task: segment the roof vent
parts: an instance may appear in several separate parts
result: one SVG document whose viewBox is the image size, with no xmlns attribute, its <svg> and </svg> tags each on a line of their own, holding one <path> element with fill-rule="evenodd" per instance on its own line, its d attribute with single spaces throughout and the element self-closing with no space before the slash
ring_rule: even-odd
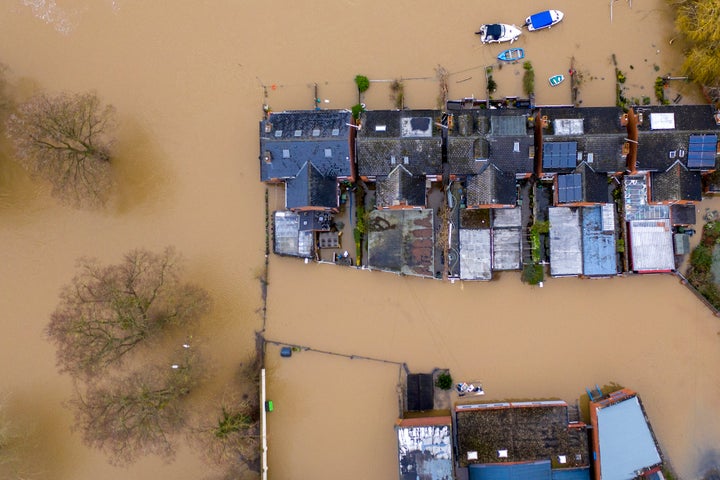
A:
<svg viewBox="0 0 720 480">
<path fill-rule="evenodd" d="M 593 163 L 594 158 L 594 154 L 592 152 L 588 152 L 587 157 L 587 163 Z"/>
<path fill-rule="evenodd" d="M 677 152 L 678 157 L 680 158 L 684 158 L 686 153 L 685 150 L 681 149 L 680 148 Z"/>
<path fill-rule="evenodd" d="M 520 143 L 519 141 L 515 141 L 513 145 L 513 152 L 519 153 L 520 151 Z"/>
<path fill-rule="evenodd" d="M 394 155 L 390 157 L 391 164 L 394 165 L 396 164 L 396 158 Z"/>
<path fill-rule="evenodd" d="M 409 164 L 409 158 L 408 156 L 404 156 L 403 158 L 403 162 L 405 165 Z"/>
</svg>

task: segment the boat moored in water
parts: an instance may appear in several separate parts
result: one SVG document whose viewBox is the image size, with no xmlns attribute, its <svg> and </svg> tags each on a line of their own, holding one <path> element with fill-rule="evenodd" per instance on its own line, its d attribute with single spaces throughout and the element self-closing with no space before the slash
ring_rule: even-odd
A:
<svg viewBox="0 0 720 480">
<path fill-rule="evenodd" d="M 556 74 L 558 75 L 554 75 L 549 78 L 549 82 L 551 86 L 556 86 L 563 82 L 565 78 L 563 74 Z"/>
<path fill-rule="evenodd" d="M 514 42 L 522 33 L 518 26 L 506 24 L 485 24 L 481 26 L 479 31 L 475 32 L 480 38 L 482 43 L 487 43 Z"/>
<path fill-rule="evenodd" d="M 525 57 L 524 49 L 520 48 L 512 48 L 505 50 L 498 54 L 497 58 L 502 61 L 510 62 L 520 60 Z"/>
<path fill-rule="evenodd" d="M 546 10 L 532 15 L 527 18 L 524 25 L 528 28 L 528 31 L 533 31 L 551 27 L 563 20 L 565 14 L 558 10 Z"/>
</svg>

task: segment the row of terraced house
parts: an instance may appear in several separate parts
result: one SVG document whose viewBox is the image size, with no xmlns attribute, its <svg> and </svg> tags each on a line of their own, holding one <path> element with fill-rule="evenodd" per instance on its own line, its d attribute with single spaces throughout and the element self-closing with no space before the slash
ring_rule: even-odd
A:
<svg viewBox="0 0 720 480">
<path fill-rule="evenodd" d="M 626 272 L 672 272 L 689 245 L 682 228 L 695 224 L 696 204 L 702 199 L 704 179 L 717 168 L 719 117 L 710 105 L 642 106 L 626 112 L 616 107 L 576 107 L 478 108 L 476 103 L 449 102 L 446 110 L 387 110 L 362 112 L 356 120 L 348 110 L 287 111 L 268 114 L 260 124 L 260 179 L 269 184 L 284 184 L 284 206 L 272 215 L 274 253 L 345 264 L 410 275 L 467 280 L 491 280 L 494 272 L 522 269 L 529 264 L 548 266 L 551 276 L 610 276 Z"/>
</svg>

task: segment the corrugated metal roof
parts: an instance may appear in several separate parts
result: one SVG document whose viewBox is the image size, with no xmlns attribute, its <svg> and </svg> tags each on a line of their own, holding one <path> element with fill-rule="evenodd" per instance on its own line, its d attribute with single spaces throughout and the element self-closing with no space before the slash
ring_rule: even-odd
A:
<svg viewBox="0 0 720 480">
<path fill-rule="evenodd" d="M 637 397 L 632 397 L 623 401 L 601 409 L 597 410 L 601 475 L 603 479 L 625 480 L 633 480 L 636 476 L 635 472 L 660 463 L 661 461 L 655 442 Z"/>
<path fill-rule="evenodd" d="M 399 470 L 400 479 L 417 478 L 418 473 L 422 472 L 431 476 L 426 477 L 435 480 L 449 479 L 453 477 L 451 431 L 449 426 L 428 425 L 430 426 L 404 427 L 397 427 L 398 438 Z"/>
<path fill-rule="evenodd" d="M 603 222 L 602 207 L 584 207 L 582 213 L 583 236 L 582 240 L 583 250 L 583 274 L 590 276 L 608 276 L 617 274 L 617 257 L 614 230 L 607 232 L 603 231 Z"/>
<path fill-rule="evenodd" d="M 489 280 L 492 278 L 491 264 L 491 245 L 490 230 L 486 229 L 478 230 L 464 229 L 460 229 L 460 278 L 464 280 Z"/>
<path fill-rule="evenodd" d="M 572 468 L 552 469 L 551 474 L 552 480 L 590 480 L 590 470 L 589 466 L 584 468 Z"/>
<path fill-rule="evenodd" d="M 512 227 L 521 227 L 521 208 L 517 208 L 494 209 L 493 212 L 493 228 Z"/>
<path fill-rule="evenodd" d="M 562 207 L 550 207 L 549 211 L 550 231 L 550 242 L 551 276 L 558 276 L 579 275 L 583 273 L 582 266 L 582 243 L 579 213 L 578 208 Z"/>
<path fill-rule="evenodd" d="M 468 470 L 469 476 L 469 480 L 551 480 L 551 462 L 548 460 L 526 463 L 504 464 L 474 464 L 469 466 Z"/>
<path fill-rule="evenodd" d="M 656 220 L 639 220 L 631 221 L 629 230 L 631 249 L 632 269 L 637 272 L 650 271 L 670 271 L 675 268 L 671 225 L 669 219 L 660 219 Z"/>
<path fill-rule="evenodd" d="M 521 266 L 521 230 L 518 226 L 514 228 L 502 228 L 493 230 L 492 241 L 492 268 L 495 270 L 518 270 Z"/>
<path fill-rule="evenodd" d="M 525 116 L 516 115 L 510 116 L 511 115 L 503 116 L 495 115 L 490 117 L 491 127 L 491 135 L 498 136 L 508 136 L 527 135 L 527 117 Z"/>
</svg>

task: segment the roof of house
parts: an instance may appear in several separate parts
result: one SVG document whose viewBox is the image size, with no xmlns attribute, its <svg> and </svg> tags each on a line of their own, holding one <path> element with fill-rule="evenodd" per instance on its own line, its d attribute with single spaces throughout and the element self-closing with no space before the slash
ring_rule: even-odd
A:
<svg viewBox="0 0 720 480">
<path fill-rule="evenodd" d="M 645 106 L 636 108 L 636 113 L 643 113 L 643 121 L 637 126 L 641 131 L 669 129 L 666 123 L 662 117 L 665 116 L 672 119 L 672 129 L 679 131 L 720 131 L 720 126 L 717 125 L 714 119 L 714 115 L 715 111 L 710 103 L 703 105 L 665 105 Z M 660 118 L 660 122 L 653 122 L 656 118 Z"/>
<path fill-rule="evenodd" d="M 368 233 L 368 267 L 410 275 L 427 276 L 434 277 L 434 220 L 433 211 L 429 209 L 403 209 L 401 210 L 374 210 L 370 213 L 367 225 Z"/>
<path fill-rule="evenodd" d="M 674 204 L 670 206 L 670 218 L 673 225 L 694 225 L 696 222 L 696 209 L 695 205 L 689 204 L 690 205 L 682 204 Z"/>
<path fill-rule="evenodd" d="M 397 164 L 403 164 L 411 173 L 431 175 L 441 173 L 441 136 L 436 123 L 440 120 L 441 112 L 433 110 L 380 110 L 364 112 L 361 117 L 362 128 L 358 132 L 356 139 L 356 148 L 359 174 L 363 176 L 388 175 Z"/>
<path fill-rule="evenodd" d="M 533 173 L 534 165 L 531 155 L 534 155 L 533 147 L 534 143 L 533 136 L 514 136 L 488 137 L 490 153 L 489 156 L 491 162 L 501 170 L 510 173 L 520 173 L 524 174 Z"/>
<path fill-rule="evenodd" d="M 493 270 L 517 270 L 521 268 L 521 227 L 512 227 L 510 228 L 494 228 L 492 236 L 492 266 Z"/>
<path fill-rule="evenodd" d="M 513 207 L 517 202 L 517 189 L 515 175 L 511 173 L 506 173 L 502 171 L 494 165 L 490 164 L 480 173 L 476 175 L 472 175 L 467 178 L 466 191 L 466 201 L 468 206 L 512 205 Z"/>
<path fill-rule="evenodd" d="M 448 141 L 447 157 L 450 174 L 463 175 L 477 173 L 487 164 L 487 160 L 489 156 L 489 144 L 487 139 L 479 137 L 465 137 L 449 136 Z"/>
<path fill-rule="evenodd" d="M 312 162 L 325 176 L 341 177 L 351 175 L 349 136 L 347 123 L 351 121 L 351 115 L 348 111 L 326 110 L 317 111 L 292 111 L 273 113 L 267 119 L 260 122 L 260 152 L 261 180 L 283 179 L 295 177 L 305 163 Z"/>
<path fill-rule="evenodd" d="M 562 401 L 539 401 L 492 404 L 460 405 L 456 406 L 457 451 L 459 466 L 467 466 L 471 464 L 504 464 L 516 462 L 527 462 L 548 460 L 559 455 L 567 455 L 567 467 L 589 465 L 587 431 L 583 428 L 568 428 L 567 404 Z"/>
<path fill-rule="evenodd" d="M 628 234 L 630 241 L 632 270 L 638 272 L 672 271 L 675 267 L 672 237 L 672 230 L 669 219 L 658 219 L 654 220 L 631 220 Z"/>
<path fill-rule="evenodd" d="M 541 116 L 548 116 L 548 123 L 550 128 L 547 134 L 558 135 L 564 135 L 568 134 L 568 128 L 572 129 L 571 134 L 577 135 L 578 119 L 582 124 L 582 130 L 581 135 L 616 134 L 625 134 L 626 130 L 620 123 L 620 118 L 623 112 L 619 107 L 583 107 L 579 108 L 571 107 L 541 107 Z"/>
<path fill-rule="evenodd" d="M 578 141 L 549 141 L 543 140 L 543 171 L 550 171 L 573 170 L 577 165 L 577 159 Z"/>
<path fill-rule="evenodd" d="M 632 396 L 604 407 L 594 403 L 590 403 L 597 419 L 597 434 L 599 441 L 599 459 L 601 478 L 623 480 L 630 480 L 635 479 L 638 471 L 660 464 L 662 461 L 644 412 L 637 396 Z"/>
<path fill-rule="evenodd" d="M 311 207 L 334 208 L 338 206 L 337 189 L 337 181 L 336 177 L 324 175 L 313 163 L 306 162 L 301 168 L 295 177 L 286 180 L 286 208 L 291 209 L 307 207 Z"/>
<path fill-rule="evenodd" d="M 506 114 L 504 114 L 493 111 L 490 117 L 490 135 L 495 136 L 523 136 L 528 134 L 528 114 L 518 114 L 517 111 L 510 111 Z"/>
<path fill-rule="evenodd" d="M 464 280 L 489 280 L 492 278 L 491 259 L 491 238 L 489 229 L 459 229 L 460 242 L 459 246 L 460 252 L 460 278 Z"/>
<path fill-rule="evenodd" d="M 470 465 L 468 469 L 468 476 L 469 480 L 552 480 L 550 460 L 540 460 L 542 461 L 516 463 L 510 464 L 492 464 Z"/>
<path fill-rule="evenodd" d="M 420 473 L 423 480 L 445 480 L 453 477 L 452 439 L 451 430 L 451 417 L 442 417 L 447 419 L 448 423 L 444 425 L 438 425 L 434 418 L 430 418 L 427 425 L 406 426 L 396 426 L 398 441 L 399 479 L 404 480 L 416 480 Z M 421 421 L 426 419 L 415 419 Z"/>
<path fill-rule="evenodd" d="M 311 230 L 300 230 L 300 216 L 296 213 L 288 211 L 276 211 L 273 220 L 274 225 L 273 246 L 274 252 L 281 255 L 286 255 L 310 258 L 312 255 L 314 245 L 313 238 L 313 234 Z"/>
<path fill-rule="evenodd" d="M 410 172 L 402 165 L 397 165 L 390 173 L 387 177 L 378 177 L 376 189 L 376 205 L 381 208 L 398 205 L 419 206 L 425 207 L 426 202 L 426 190 L 425 186 L 426 182 L 425 176 L 419 175 L 414 175 Z"/>
<path fill-rule="evenodd" d="M 505 208 L 503 209 L 492 209 L 493 221 L 492 225 L 494 229 L 506 227 L 522 227 L 522 213 L 520 208 Z"/>
<path fill-rule="evenodd" d="M 659 203 L 663 202 L 686 201 L 702 201 L 702 196 L 701 173 L 698 171 L 691 171 L 683 164 L 678 160 L 665 171 L 651 173 L 651 191 L 652 201 Z"/>
<path fill-rule="evenodd" d="M 609 230 L 607 225 L 604 227 L 603 216 L 603 209 L 600 205 L 592 207 L 586 207 L 582 209 L 582 235 L 583 257 L 583 274 L 589 276 L 608 276 L 617 274 L 617 258 L 615 236 L 615 229 Z"/>
<path fill-rule="evenodd" d="M 549 207 L 549 213 L 550 229 L 549 233 L 550 241 L 550 264 L 552 276 L 558 276 L 579 275 L 583 273 L 582 266 L 582 238 L 580 224 L 579 208 L 561 207 Z"/>
</svg>

